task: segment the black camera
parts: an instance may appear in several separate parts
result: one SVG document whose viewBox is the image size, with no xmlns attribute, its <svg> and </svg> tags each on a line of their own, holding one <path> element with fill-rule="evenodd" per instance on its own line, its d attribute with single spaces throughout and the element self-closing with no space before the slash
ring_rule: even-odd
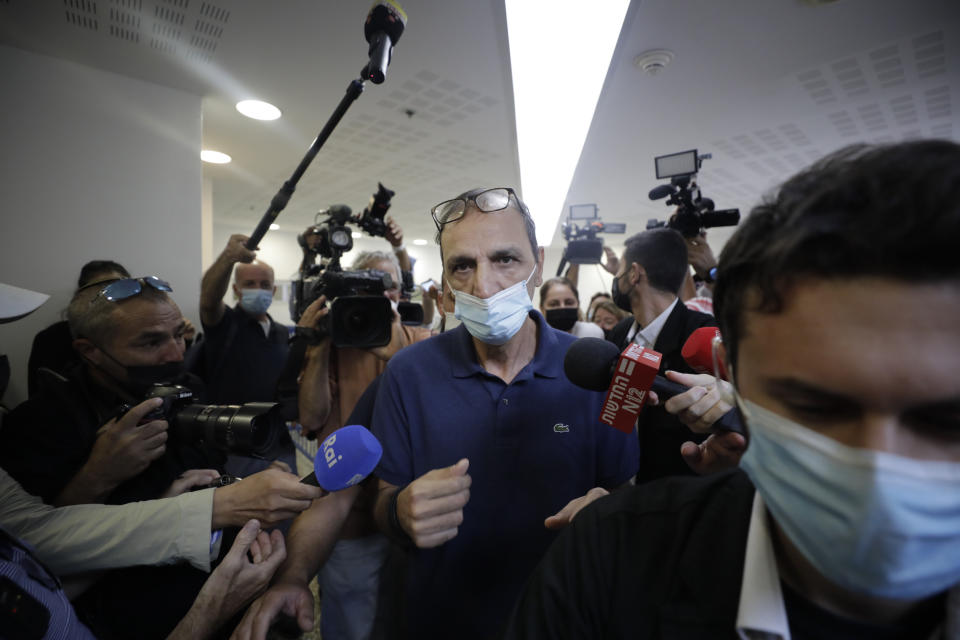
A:
<svg viewBox="0 0 960 640">
<path fill-rule="evenodd" d="M 598 207 L 594 204 L 570 205 L 568 218 L 562 225 L 563 236 L 567 243 L 556 275 L 561 275 L 566 263 L 575 264 L 597 264 L 601 262 L 604 244 L 602 240 L 596 237 L 598 233 L 608 233 L 621 234 L 626 232 L 626 223 L 603 223 L 598 216 Z M 583 220 L 582 226 L 576 223 Z"/>
<path fill-rule="evenodd" d="M 393 287 L 392 277 L 385 272 L 373 269 L 357 271 L 339 271 L 329 267 L 322 269 L 315 265 L 319 271 L 302 279 L 303 292 L 302 307 L 297 315 L 298 320 L 304 308 L 323 295 L 332 301 L 330 311 L 321 322 L 318 331 L 321 337 L 329 335 L 334 345 L 341 347 L 369 348 L 388 344 L 391 338 L 393 314 L 389 299 L 383 296 L 384 291 Z"/>
<path fill-rule="evenodd" d="M 667 198 L 665 205 L 678 207 L 676 212 L 665 222 L 654 219 L 649 220 L 646 229 L 669 227 L 676 230 L 686 237 L 696 237 L 706 228 L 725 226 L 734 226 L 739 223 L 740 213 L 738 209 L 715 210 L 713 199 L 702 197 L 696 182 L 696 176 L 704 159 L 711 159 L 711 154 L 698 155 L 695 149 L 687 151 L 655 157 L 656 178 L 661 179 L 670 179 L 670 184 L 659 185 L 650 191 L 648 195 L 651 200 Z"/>
<path fill-rule="evenodd" d="M 369 348 L 389 344 L 392 334 L 393 312 L 389 300 L 381 294 L 395 286 L 389 274 L 377 270 L 343 271 L 340 262 L 342 255 L 353 248 L 352 233 L 348 224 L 355 224 L 371 235 L 385 236 L 387 229 L 384 217 L 390 206 L 394 193 L 378 182 L 378 189 L 361 215 L 355 217 L 347 205 L 334 205 L 317 214 L 314 224 L 297 237 L 303 253 L 299 276 L 292 284 L 290 311 L 292 319 L 299 321 L 307 307 L 321 296 L 325 296 L 331 303 L 330 311 L 317 329 L 317 338 L 330 337 L 334 345 L 341 347 Z"/>
<path fill-rule="evenodd" d="M 169 435 L 172 440 L 182 443 L 204 442 L 231 454 L 260 457 L 271 451 L 285 426 L 277 404 L 258 402 L 239 405 L 206 405 L 193 403 L 193 392 L 187 387 L 170 383 L 158 383 L 151 387 L 144 399 L 161 398 L 163 403 L 144 417 L 144 421 L 165 419 L 169 425 Z"/>
</svg>

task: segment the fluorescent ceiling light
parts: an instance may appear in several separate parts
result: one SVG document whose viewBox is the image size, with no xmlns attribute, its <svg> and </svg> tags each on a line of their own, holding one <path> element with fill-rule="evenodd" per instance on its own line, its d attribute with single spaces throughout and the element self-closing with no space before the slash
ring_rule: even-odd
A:
<svg viewBox="0 0 960 640">
<path fill-rule="evenodd" d="M 232 157 L 222 152 L 211 150 L 201 150 L 201 160 L 208 163 L 217 164 L 225 164 L 231 162 Z"/>
<path fill-rule="evenodd" d="M 428 241 L 424 239 L 415 239 L 413 242 L 414 245 L 423 246 L 427 245 Z"/>
<path fill-rule="evenodd" d="M 270 230 L 276 230 L 280 229 L 280 225 L 276 223 L 271 223 L 269 227 Z"/>
<path fill-rule="evenodd" d="M 236 103 L 236 109 L 242 114 L 248 117 L 259 120 L 275 120 L 281 117 L 281 111 L 273 105 L 259 100 L 244 100 Z"/>
<path fill-rule="evenodd" d="M 509 40 L 522 193 L 536 224 L 539 244 L 546 246 L 550 244 L 568 192 L 629 4 L 629 0 L 604 0 L 586 6 L 582 1 L 556 0 L 549 3 L 526 0 L 505 0 Z M 556 46 L 544 48 L 544 36 Z"/>
</svg>

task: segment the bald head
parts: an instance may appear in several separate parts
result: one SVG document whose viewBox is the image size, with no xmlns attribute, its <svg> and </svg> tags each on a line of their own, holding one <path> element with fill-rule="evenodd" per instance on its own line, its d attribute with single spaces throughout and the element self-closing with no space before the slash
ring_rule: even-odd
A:
<svg viewBox="0 0 960 640">
<path fill-rule="evenodd" d="M 268 264 L 260 260 L 256 260 L 250 263 L 237 263 L 235 270 L 235 280 L 240 289 L 247 288 L 267 288 L 272 289 L 274 284 L 274 269 Z M 264 286 L 264 282 L 269 283 Z"/>
</svg>

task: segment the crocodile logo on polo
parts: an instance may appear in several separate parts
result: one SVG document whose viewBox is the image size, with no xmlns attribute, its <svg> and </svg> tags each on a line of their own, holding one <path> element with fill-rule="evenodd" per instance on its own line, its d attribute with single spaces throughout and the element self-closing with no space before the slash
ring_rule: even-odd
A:
<svg viewBox="0 0 960 640">
<path fill-rule="evenodd" d="M 558 423 L 553 426 L 553 431 L 556 433 L 566 433 L 570 431 L 570 428 L 567 424 Z"/>
</svg>

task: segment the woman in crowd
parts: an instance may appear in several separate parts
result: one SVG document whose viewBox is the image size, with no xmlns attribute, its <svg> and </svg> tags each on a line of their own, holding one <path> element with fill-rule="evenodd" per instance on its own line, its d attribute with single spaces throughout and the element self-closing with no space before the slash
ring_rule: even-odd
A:
<svg viewBox="0 0 960 640">
<path fill-rule="evenodd" d="M 594 337 L 603 338 L 603 332 L 594 324 L 580 321 L 579 294 L 574 284 L 569 279 L 562 277 L 556 277 L 544 282 L 540 289 L 540 310 L 544 315 L 548 324 L 555 328 L 572 334 L 577 337 Z"/>
</svg>

